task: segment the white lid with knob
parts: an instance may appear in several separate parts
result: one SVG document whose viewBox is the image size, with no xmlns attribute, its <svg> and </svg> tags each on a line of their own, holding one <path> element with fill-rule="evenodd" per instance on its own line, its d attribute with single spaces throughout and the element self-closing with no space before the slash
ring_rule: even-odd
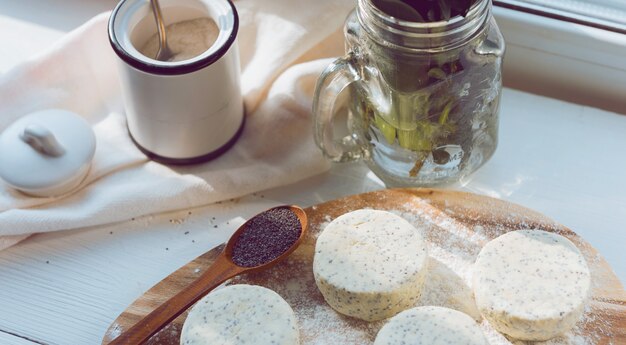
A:
<svg viewBox="0 0 626 345">
<path fill-rule="evenodd" d="M 50 109 L 29 114 L 17 120 L 0 134 L 0 178 L 12 187 L 30 195 L 39 196 L 58 196 L 69 192 L 78 187 L 88 173 L 95 152 L 96 142 L 94 133 L 91 127 L 83 118 L 72 112 L 59 109 Z"/>
</svg>

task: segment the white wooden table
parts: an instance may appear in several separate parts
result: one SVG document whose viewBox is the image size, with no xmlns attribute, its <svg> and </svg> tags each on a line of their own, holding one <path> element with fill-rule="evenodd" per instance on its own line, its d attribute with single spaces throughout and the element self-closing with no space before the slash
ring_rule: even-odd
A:
<svg viewBox="0 0 626 345">
<path fill-rule="evenodd" d="M 135 299 L 151 286 L 185 263 L 223 241 L 248 217 L 273 205 L 291 203 L 307 206 L 347 195 L 383 188 L 382 183 L 361 164 L 335 165 L 331 171 L 296 184 L 258 193 L 234 201 L 168 214 L 139 218 L 125 224 L 123 232 L 108 226 L 38 235 L 0 253 L 0 344 L 98 344 L 109 324 Z M 609 262 L 622 282 L 626 282 L 626 142 L 626 116 L 611 113 L 506 89 L 503 97 L 500 131 L 500 144 L 494 157 L 478 172 L 465 182 L 449 187 L 505 199 L 539 211 L 574 230 L 599 250 Z M 0 73 L 48 46 L 57 38 L 97 13 L 113 6 L 114 0 L 88 1 L 67 0 L 43 3 L 39 1 L 4 0 L 0 6 Z"/>
</svg>

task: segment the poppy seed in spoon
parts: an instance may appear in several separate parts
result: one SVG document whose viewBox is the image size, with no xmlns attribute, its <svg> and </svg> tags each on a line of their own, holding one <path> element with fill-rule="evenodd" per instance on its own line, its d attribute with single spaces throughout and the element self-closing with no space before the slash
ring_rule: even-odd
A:
<svg viewBox="0 0 626 345">
<path fill-rule="evenodd" d="M 274 208 L 260 214 L 251 219 L 233 246 L 232 255 L 232 261 L 237 265 L 243 267 L 255 267 L 270 262 L 286 252 L 298 239 L 302 231 L 302 226 L 296 214 L 290 208 Z"/>
</svg>

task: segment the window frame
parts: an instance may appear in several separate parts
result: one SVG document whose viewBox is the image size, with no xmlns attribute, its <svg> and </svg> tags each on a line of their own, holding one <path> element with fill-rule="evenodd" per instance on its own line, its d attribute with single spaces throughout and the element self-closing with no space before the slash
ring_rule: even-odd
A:
<svg viewBox="0 0 626 345">
<path fill-rule="evenodd" d="M 626 114 L 626 46 L 626 31 L 614 28 L 608 28 L 601 24 L 586 23 L 569 17 L 563 18 L 559 15 L 546 14 L 545 11 L 537 12 L 525 6 L 521 8 L 509 4 L 522 2 L 513 0 L 494 0 L 493 13 L 507 44 L 507 52 L 504 60 L 503 71 L 505 86 L 533 93 L 616 112 Z"/>
<path fill-rule="evenodd" d="M 587 26 L 622 34 L 626 34 L 626 24 L 617 23 L 612 21 L 599 18 L 595 18 L 551 7 L 539 5 L 517 0 L 493 0 L 493 5 L 498 7 L 505 8 L 526 13 L 545 17 Z"/>
</svg>

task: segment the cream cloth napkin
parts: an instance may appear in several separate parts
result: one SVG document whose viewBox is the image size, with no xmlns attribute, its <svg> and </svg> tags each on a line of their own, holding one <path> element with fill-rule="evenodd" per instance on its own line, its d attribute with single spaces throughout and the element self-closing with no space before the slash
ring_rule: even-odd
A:
<svg viewBox="0 0 626 345">
<path fill-rule="evenodd" d="M 242 85 L 248 116 L 243 134 L 234 147 L 218 159 L 201 165 L 178 167 L 165 166 L 148 160 L 132 143 L 127 134 L 117 72 L 117 59 L 108 42 L 107 31 L 108 13 L 101 14 L 67 35 L 52 49 L 0 76 L 0 132 L 19 117 L 40 109 L 61 108 L 76 112 L 92 123 L 97 139 L 97 148 L 92 167 L 81 189 L 69 195 L 55 198 L 34 198 L 15 191 L 0 181 L 0 249 L 13 245 L 33 233 L 79 228 L 128 220 L 134 217 L 207 204 L 294 182 L 327 170 L 329 166 L 313 142 L 311 114 L 312 95 L 317 77 L 330 61 L 328 57 L 343 54 L 341 28 L 344 20 L 354 4 L 353 0 L 243 0 L 235 2 L 240 18 L 239 43 L 242 69 Z"/>
</svg>

